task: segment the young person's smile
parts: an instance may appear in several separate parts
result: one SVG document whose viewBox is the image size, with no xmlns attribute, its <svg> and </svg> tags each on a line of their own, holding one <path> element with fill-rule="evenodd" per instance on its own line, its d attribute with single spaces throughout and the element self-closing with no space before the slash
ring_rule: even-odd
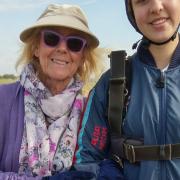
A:
<svg viewBox="0 0 180 180">
<path fill-rule="evenodd" d="M 155 19 L 149 24 L 151 24 L 156 27 L 157 27 L 165 25 L 166 21 L 167 23 L 168 18 L 164 17 L 160 17 Z"/>
</svg>

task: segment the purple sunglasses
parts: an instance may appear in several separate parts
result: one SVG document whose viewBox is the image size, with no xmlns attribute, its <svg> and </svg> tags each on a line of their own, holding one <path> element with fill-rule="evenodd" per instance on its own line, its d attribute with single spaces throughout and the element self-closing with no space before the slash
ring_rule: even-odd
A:
<svg viewBox="0 0 180 180">
<path fill-rule="evenodd" d="M 86 41 L 86 40 L 80 37 L 76 36 L 64 36 L 54 31 L 48 30 L 44 30 L 40 33 L 42 33 L 42 36 L 44 44 L 50 47 L 55 47 L 59 45 L 62 41 L 65 41 L 68 49 L 73 52 L 78 52 L 82 51 L 82 50 L 85 46 L 87 42 Z"/>
</svg>

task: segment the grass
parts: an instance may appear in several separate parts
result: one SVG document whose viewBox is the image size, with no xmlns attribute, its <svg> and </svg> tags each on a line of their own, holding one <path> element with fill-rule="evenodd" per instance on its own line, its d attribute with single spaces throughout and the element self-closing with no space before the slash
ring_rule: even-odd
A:
<svg viewBox="0 0 180 180">
<path fill-rule="evenodd" d="M 15 81 L 15 79 L 10 79 L 4 78 L 0 78 L 0 84 L 5 84 L 10 83 Z"/>
<path fill-rule="evenodd" d="M 87 96 L 89 92 L 95 84 L 97 82 L 95 81 L 91 81 L 87 83 L 86 83 L 82 90 L 83 94 L 86 96 Z M 10 83 L 16 81 L 15 79 L 1 78 L 0 79 L 0 84 L 5 84 Z"/>
</svg>

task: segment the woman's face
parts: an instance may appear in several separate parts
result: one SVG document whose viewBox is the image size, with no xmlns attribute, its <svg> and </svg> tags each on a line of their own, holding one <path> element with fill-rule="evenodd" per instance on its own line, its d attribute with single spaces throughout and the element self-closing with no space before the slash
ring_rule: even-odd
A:
<svg viewBox="0 0 180 180">
<path fill-rule="evenodd" d="M 139 29 L 142 33 L 145 36 L 149 39 L 156 42 L 162 42 L 168 39 L 173 35 L 177 28 L 180 22 L 180 0 L 131 0 L 135 18 L 136 19 L 136 23 Z"/>
<path fill-rule="evenodd" d="M 71 78 L 75 75 L 78 69 L 83 63 L 83 52 L 85 44 L 85 42 L 82 43 L 84 43 L 82 49 L 78 51 L 80 48 L 82 44 L 81 40 L 77 39 L 69 38 L 67 44 L 67 39 L 64 38 L 71 36 L 80 37 L 79 35 L 72 30 L 71 29 L 61 28 L 62 29 L 50 30 L 51 29 L 42 30 L 41 34 L 40 43 L 38 47 L 35 52 L 35 56 L 38 57 L 39 63 L 40 63 L 41 71 L 40 77 L 44 77 L 42 78 L 46 80 L 57 81 L 64 81 L 69 82 Z M 59 40 L 59 36 L 62 39 L 64 40 Z"/>
</svg>

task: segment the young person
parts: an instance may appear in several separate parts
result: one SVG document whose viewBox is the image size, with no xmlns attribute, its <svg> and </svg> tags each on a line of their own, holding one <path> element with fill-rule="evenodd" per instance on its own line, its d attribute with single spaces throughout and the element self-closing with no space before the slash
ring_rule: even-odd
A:
<svg viewBox="0 0 180 180">
<path fill-rule="evenodd" d="M 44 176 L 50 176 L 57 172 L 61 172 L 70 169 L 72 162 L 77 140 L 77 134 L 80 122 L 80 118 L 84 104 L 84 98 L 82 92 L 83 83 L 89 78 L 91 74 L 96 72 L 100 56 L 102 52 L 98 47 L 99 41 L 95 35 L 90 31 L 86 17 L 80 7 L 76 5 L 58 4 L 50 4 L 33 25 L 25 29 L 20 35 L 20 39 L 24 44 L 21 55 L 18 62 L 18 66 L 24 65 L 19 81 L 11 84 L 0 86 L 0 175 L 0 179 L 19 179 L 40 179 Z"/>
<path fill-rule="evenodd" d="M 180 179 L 180 110 L 180 43 L 178 31 L 180 20 L 180 0 L 125 0 L 127 16 L 135 30 L 142 35 L 142 39 L 132 60 L 132 78 L 130 96 L 125 117 L 122 124 L 123 136 L 131 139 L 142 140 L 142 144 L 139 149 L 135 145 L 130 143 L 123 149 L 125 158 L 121 158 L 123 165 L 118 167 L 118 164 L 110 160 L 104 160 L 110 158 L 111 150 L 110 132 L 108 120 L 108 97 L 109 81 L 110 71 L 105 73 L 90 93 L 86 108 L 82 122 L 82 127 L 79 134 L 78 147 L 76 154 L 76 164 L 87 170 L 90 162 L 96 173 L 98 178 L 137 180 L 169 180 Z M 123 148 L 126 144 L 123 141 Z"/>
</svg>

